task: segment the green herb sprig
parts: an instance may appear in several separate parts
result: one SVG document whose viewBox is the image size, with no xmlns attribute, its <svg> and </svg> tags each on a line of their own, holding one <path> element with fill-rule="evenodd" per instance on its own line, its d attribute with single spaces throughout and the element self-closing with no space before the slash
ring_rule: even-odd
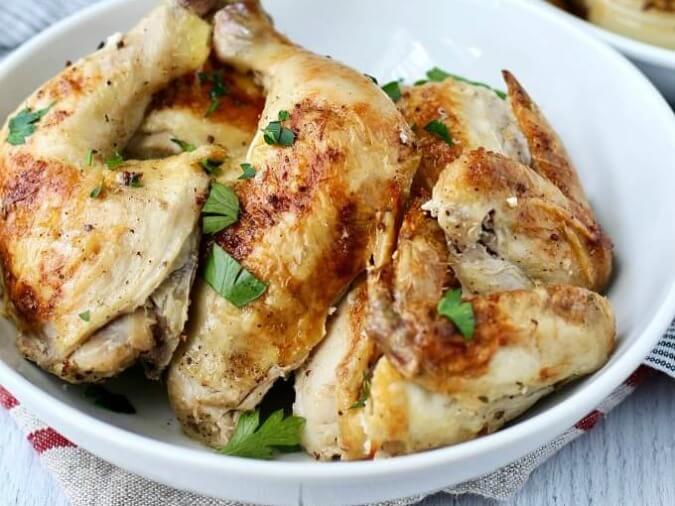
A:
<svg viewBox="0 0 675 506">
<path fill-rule="evenodd" d="M 213 182 L 208 198 L 202 209 L 203 219 L 203 233 L 210 234 L 216 233 L 233 224 L 238 220 L 239 212 L 239 201 L 237 196 L 233 189 L 217 182 Z"/>
<path fill-rule="evenodd" d="M 30 136 L 36 131 L 37 125 L 42 118 L 47 114 L 54 104 L 49 104 L 51 105 L 33 112 L 31 108 L 26 108 L 21 111 L 15 116 L 9 120 L 9 133 L 7 138 L 7 142 L 12 145 L 20 145 L 25 144 L 26 138 Z"/>
<path fill-rule="evenodd" d="M 452 137 L 447 127 L 443 122 L 436 120 L 431 120 L 424 128 L 424 130 L 440 138 L 450 146 L 454 144 Z"/>
<path fill-rule="evenodd" d="M 203 274 L 204 279 L 217 293 L 240 309 L 260 297 L 267 290 L 267 285 L 245 269 L 233 258 L 215 243 L 207 259 Z"/>
<path fill-rule="evenodd" d="M 259 411 L 242 413 L 230 441 L 220 452 L 225 455 L 257 459 L 271 459 L 278 453 L 289 449 L 293 450 L 300 444 L 302 431 L 306 419 L 296 416 L 289 416 L 284 418 L 283 410 L 274 411 L 261 425 Z"/>
<path fill-rule="evenodd" d="M 437 310 L 439 314 L 449 319 L 455 325 L 466 341 L 472 340 L 475 332 L 475 317 L 472 304 L 468 302 L 463 302 L 461 298 L 462 294 L 461 289 L 454 289 L 448 291 L 440 300 L 437 306 Z"/>
<path fill-rule="evenodd" d="M 282 125 L 282 121 L 290 120 L 290 115 L 287 111 L 283 110 L 278 113 L 278 121 L 272 121 L 267 125 L 263 131 L 263 137 L 265 142 L 269 145 L 290 146 L 294 144 L 296 136 L 293 130 Z"/>
</svg>

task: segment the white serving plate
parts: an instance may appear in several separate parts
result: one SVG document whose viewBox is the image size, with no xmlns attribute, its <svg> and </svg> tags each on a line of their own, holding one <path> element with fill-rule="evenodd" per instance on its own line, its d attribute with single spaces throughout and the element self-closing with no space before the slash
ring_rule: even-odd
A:
<svg viewBox="0 0 675 506">
<path fill-rule="evenodd" d="M 675 108 L 675 50 L 664 48 L 624 36 L 599 27 L 589 22 L 546 3 L 548 8 L 555 10 L 558 14 L 581 26 L 595 36 L 608 43 L 632 60 L 656 85 L 671 104 Z M 544 3 L 548 0 L 539 0 Z"/>
<path fill-rule="evenodd" d="M 114 390 L 126 392 L 140 412 L 133 417 L 103 411 L 84 399 L 81 387 L 67 386 L 21 359 L 12 343 L 14 328 L 0 321 L 0 381 L 36 414 L 80 446 L 125 469 L 170 485 L 220 497 L 260 503 L 334 505 L 363 503 L 425 493 L 484 474 L 510 462 L 553 438 L 587 414 L 634 370 L 653 347 L 675 313 L 675 251 L 673 222 L 675 215 L 675 117 L 653 86 L 627 61 L 551 9 L 531 0 L 422 0 L 413 7 L 406 0 L 319 2 L 312 0 L 270 0 L 265 2 L 281 28 L 297 41 L 322 54 L 329 54 L 383 80 L 398 78 L 417 79 L 433 64 L 500 87 L 499 70 L 509 67 L 534 95 L 566 142 L 599 217 L 616 243 L 617 273 L 610 292 L 618 318 L 619 339 L 616 351 L 604 369 L 545 400 L 520 420 L 498 433 L 459 445 L 395 459 L 352 463 L 317 463 L 298 455 L 270 462 L 224 457 L 183 437 L 169 409 L 164 389 L 132 374 L 115 381 Z M 0 116 L 4 117 L 28 94 L 70 60 L 92 51 L 107 34 L 129 28 L 156 0 L 113 0 L 101 3 L 53 27 L 13 54 L 0 67 Z"/>
</svg>

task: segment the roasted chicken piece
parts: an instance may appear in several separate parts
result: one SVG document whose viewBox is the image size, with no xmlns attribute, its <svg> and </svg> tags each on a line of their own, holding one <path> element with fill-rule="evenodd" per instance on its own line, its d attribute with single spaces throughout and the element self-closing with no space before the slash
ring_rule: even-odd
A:
<svg viewBox="0 0 675 506">
<path fill-rule="evenodd" d="M 191 283 L 196 273 L 200 209 L 209 185 L 199 161 L 225 155 L 220 148 L 209 147 L 160 161 L 123 161 L 120 154 L 141 122 L 153 95 L 172 80 L 203 65 L 209 54 L 211 26 L 187 9 L 169 1 L 156 9 L 128 34 L 110 40 L 104 48 L 66 69 L 27 99 L 2 129 L 0 195 L 3 217 L 0 223 L 0 248 L 6 302 L 21 331 L 17 344 L 26 357 L 51 372 L 71 382 L 94 381 L 114 375 L 141 358 L 153 377 L 168 363 L 186 322 Z"/>
<path fill-rule="evenodd" d="M 278 377 L 287 375 L 303 363 L 314 346 L 324 337 L 327 314 L 372 257 L 376 266 L 391 255 L 396 223 L 419 160 L 412 145 L 413 134 L 389 98 L 367 77 L 336 62 L 301 49 L 276 32 L 257 2 L 240 0 L 231 3 L 215 15 L 215 48 L 223 63 L 255 72 L 265 88 L 266 102 L 258 129 L 266 130 L 272 122 L 286 131 L 286 142 L 259 131 L 251 143 L 246 160 L 256 169 L 255 178 L 232 185 L 240 201 L 240 220 L 217 235 L 214 243 L 266 286 L 263 296 L 239 309 L 202 282 L 197 283 L 187 339 L 171 365 L 168 377 L 169 398 L 186 432 L 214 446 L 226 444 L 240 410 L 253 409 Z"/>
<path fill-rule="evenodd" d="M 213 59 L 204 68 L 181 77 L 173 82 L 154 97 L 146 117 L 127 147 L 127 155 L 140 159 L 155 159 L 181 153 L 181 142 L 194 146 L 215 144 L 225 149 L 227 155 L 213 175 L 219 182 L 228 184 L 235 181 L 242 174 L 241 163 L 245 161 L 247 151 L 256 131 L 265 100 L 261 90 L 251 74 L 238 71 Z"/>
<path fill-rule="evenodd" d="M 465 289 L 475 293 L 487 293 L 507 289 L 529 288 L 540 282 L 572 284 L 600 292 L 607 286 L 612 266 L 612 247 L 608 238 L 595 219 L 575 171 L 560 140 L 525 91 L 510 73 L 505 72 L 511 106 L 516 119 L 528 141 L 531 160 L 529 166 L 502 153 L 480 149 L 464 152 L 463 156 L 446 166 L 434 188 L 432 199 L 422 207 L 440 222 L 448 241 L 451 266 Z"/>
<path fill-rule="evenodd" d="M 514 79 L 507 73 L 511 108 L 487 89 L 452 80 L 407 89 L 399 105 L 408 121 L 419 126 L 438 119 L 448 126 L 452 144 L 417 128 L 422 161 L 398 240 L 397 250 L 390 264 L 370 270 L 368 281 L 369 310 L 365 318 L 353 295 L 341 306 L 325 340 L 296 377 L 296 412 L 307 418 L 304 446 L 318 458 L 350 459 L 409 453 L 466 440 L 495 430 L 524 411 L 559 384 L 596 370 L 605 362 L 613 346 L 615 330 L 612 310 L 607 300 L 585 288 L 603 284 L 597 277 L 577 275 L 587 258 L 609 271 L 612 250 L 598 227 L 603 256 L 596 260 L 588 242 L 577 248 L 588 248 L 563 265 L 555 263 L 569 253 L 577 235 L 560 237 L 567 249 L 541 252 L 541 264 L 554 259 L 550 268 L 557 278 L 543 269 L 523 269 L 528 277 L 514 283 L 506 274 L 489 283 L 475 279 L 482 271 L 462 270 L 464 259 L 453 240 L 455 229 L 446 222 L 445 208 L 437 207 L 438 221 L 422 213 L 421 205 L 429 196 L 464 190 L 466 198 L 452 203 L 458 215 L 470 219 L 473 204 L 491 200 L 511 210 L 512 201 L 499 184 L 519 189 L 524 175 L 541 185 L 535 189 L 530 185 L 525 188 L 541 200 L 540 208 L 559 206 L 593 220 L 576 175 L 557 137 Z M 436 307 L 446 290 L 460 286 L 454 270 L 464 284 L 486 294 L 468 298 L 475 318 L 475 332 L 469 342 Z M 471 157 L 493 160 L 495 167 L 485 162 L 477 173 L 491 183 L 462 179 L 462 165 Z M 529 225 L 536 230 L 553 225 L 565 231 L 570 215 L 561 214 L 555 222 L 548 214 L 532 215 Z M 514 250 L 511 261 L 538 255 L 528 250 L 533 243 L 522 241 L 521 249 L 505 242 L 518 240 L 506 234 L 499 236 L 499 248 Z M 481 219 L 463 229 L 466 234 L 478 231 L 477 244 L 487 249 L 496 246 L 479 233 L 490 225 Z M 309 433 L 315 427 L 322 427 L 321 439 Z M 513 219 L 504 226 L 517 230 L 518 223 Z M 555 281 L 579 286 L 551 285 Z M 494 212 L 483 215 L 494 218 L 502 208 Z M 542 283 L 547 286 L 523 290 Z M 564 170 L 554 172 L 556 164 Z M 339 324 L 349 318 L 350 325 Z"/>
</svg>

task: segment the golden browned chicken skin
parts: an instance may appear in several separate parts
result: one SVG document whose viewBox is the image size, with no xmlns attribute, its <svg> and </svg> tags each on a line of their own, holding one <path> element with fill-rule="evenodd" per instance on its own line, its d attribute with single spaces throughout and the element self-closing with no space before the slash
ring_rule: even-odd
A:
<svg viewBox="0 0 675 506">
<path fill-rule="evenodd" d="M 477 232 L 476 244 L 488 251 L 489 259 L 511 246 L 518 223 L 515 218 L 503 225 L 510 232 L 498 237 L 499 248 L 487 240 L 484 228 L 494 230 L 493 223 L 484 223 L 484 218 L 512 208 L 511 184 L 521 191 L 522 205 L 528 190 L 541 201 L 540 208 L 558 206 L 562 211 L 553 217 L 534 212 L 529 223 L 538 230 L 550 225 L 587 238 L 582 219 L 598 230 L 574 171 L 557 137 L 512 76 L 505 74 L 511 90 L 510 105 L 499 100 L 492 91 L 452 80 L 406 89 L 399 104 L 407 120 L 417 128 L 422 159 L 392 262 L 368 272 L 368 316 L 358 310 L 353 293 L 339 308 L 326 339 L 296 377 L 296 413 L 307 417 L 304 444 L 315 457 L 352 459 L 401 454 L 460 442 L 498 429 L 563 382 L 595 370 L 605 362 L 613 346 L 615 330 L 612 310 L 606 299 L 582 287 L 604 286 L 611 267 L 611 248 L 603 233 L 598 241 L 582 242 L 564 268 L 556 265 L 569 250 L 536 251 L 542 266 L 548 263 L 553 274 L 531 268 L 513 281 L 507 276 L 483 275 L 479 269 L 462 269 L 466 258 L 458 250 L 456 237 Z M 458 287 L 460 280 L 465 288 L 486 294 L 469 298 L 476 321 L 476 331 L 468 342 L 448 319 L 437 312 L 438 302 L 448 289 Z M 452 145 L 418 127 L 432 120 L 443 120 L 452 135 Z M 527 243 L 502 262 L 515 263 L 532 254 Z M 486 201 L 490 204 L 478 221 L 472 221 L 470 209 Z M 552 174 L 556 165 L 563 169 L 554 175 L 566 193 L 538 172 Z M 435 201 L 447 204 L 436 208 L 437 219 L 422 211 Z M 467 180 L 463 168 L 473 163 L 479 164 L 474 177 Z M 450 226 L 445 213 L 452 205 L 458 220 Z M 579 244 L 560 234 L 564 246 Z M 556 281 L 580 286 L 550 285 Z M 374 339 L 386 355 L 371 345 Z M 361 285 L 354 292 L 366 292 Z"/>
<path fill-rule="evenodd" d="M 301 49 L 276 32 L 256 1 L 235 1 L 215 15 L 215 48 L 222 62 L 257 74 L 266 92 L 266 105 L 258 127 L 261 131 L 283 111 L 290 113 L 285 125 L 295 133 L 295 143 L 285 147 L 266 144 L 260 131 L 252 141 L 245 161 L 257 169 L 255 178 L 233 185 L 242 207 L 239 221 L 216 236 L 214 241 L 268 286 L 263 296 L 240 310 L 202 283 L 197 283 L 187 341 L 179 351 L 169 371 L 168 386 L 172 405 L 187 432 L 214 446 L 227 442 L 239 411 L 254 408 L 275 380 L 300 366 L 314 346 L 322 339 L 329 310 L 372 256 L 377 264 L 391 255 L 395 226 L 418 162 L 412 143 L 413 133 L 386 95 L 367 77 L 336 62 Z"/>
<path fill-rule="evenodd" d="M 168 0 L 127 34 L 112 40 L 101 50 L 71 66 L 32 94 L 11 118 L 18 118 L 20 111 L 49 109 L 27 136 L 9 143 L 10 122 L 2 128 L 0 199 L 4 215 L 0 223 L 0 243 L 6 298 L 22 332 L 17 345 L 30 360 L 69 381 L 93 381 L 115 375 L 141 357 L 149 364 L 149 373 L 154 376 L 167 364 L 177 344 L 187 316 L 190 287 L 196 271 L 200 209 L 208 187 L 208 178 L 198 164 L 203 158 L 223 156 L 222 149 L 213 146 L 160 161 L 121 161 L 118 157 L 141 122 L 154 93 L 179 76 L 203 66 L 209 52 L 210 26 L 188 9 Z"/>
</svg>

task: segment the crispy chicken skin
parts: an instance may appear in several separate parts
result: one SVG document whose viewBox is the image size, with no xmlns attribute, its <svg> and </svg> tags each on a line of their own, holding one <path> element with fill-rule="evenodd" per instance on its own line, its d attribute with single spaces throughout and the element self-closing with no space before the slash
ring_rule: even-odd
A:
<svg viewBox="0 0 675 506">
<path fill-rule="evenodd" d="M 149 363 L 149 372 L 155 376 L 168 362 L 187 318 L 188 294 L 196 268 L 200 209 L 208 187 L 208 179 L 198 165 L 201 158 L 222 156 L 222 149 L 213 147 L 153 162 L 128 161 L 111 171 L 102 163 L 116 151 L 122 151 L 141 121 L 153 94 L 177 77 L 201 66 L 208 56 L 210 25 L 183 7 L 169 1 L 158 8 L 129 33 L 73 65 L 40 88 L 17 110 L 51 108 L 24 143 L 16 146 L 6 142 L 10 128 L 5 124 L 0 135 L 0 201 L 4 218 L 0 222 L 0 248 L 6 301 L 20 328 L 19 348 L 31 361 L 71 382 L 96 381 L 118 373 L 141 357 Z M 100 184 L 102 189 L 97 197 L 89 196 Z M 91 163 L 87 160 L 90 150 L 94 150 Z"/>
<path fill-rule="evenodd" d="M 171 139 L 177 139 L 195 146 L 214 145 L 222 147 L 227 154 L 217 172 L 213 174 L 218 181 L 224 184 L 235 182 L 242 172 L 240 165 L 244 161 L 250 144 L 256 132 L 265 101 L 262 91 L 250 74 L 237 71 L 212 59 L 200 72 L 188 74 L 177 79 L 154 97 L 146 117 L 127 147 L 127 153 L 134 158 L 145 159 L 161 158 L 181 153 L 181 147 Z M 218 107 L 207 115 L 211 104 L 210 94 L 213 88 L 212 75 L 218 75 L 227 94 L 218 97 Z"/>
<path fill-rule="evenodd" d="M 596 225 L 575 174 L 557 137 L 511 75 L 505 74 L 510 86 L 510 103 L 502 102 L 491 91 L 450 80 L 407 89 L 399 105 L 410 124 L 424 125 L 433 119 L 442 118 L 452 134 L 453 146 L 417 128 L 422 159 L 391 263 L 369 270 L 367 292 L 369 307 L 365 315 L 354 307 L 353 295 L 341 306 L 325 340 L 296 378 L 296 412 L 308 417 L 303 445 L 318 458 L 357 459 L 408 453 L 460 442 L 494 431 L 529 408 L 559 384 L 596 370 L 606 361 L 614 345 L 615 323 L 609 301 L 588 289 L 604 286 L 611 267 L 611 247 L 603 234 L 598 242 L 588 241 L 586 223 Z M 449 320 L 437 313 L 438 302 L 447 289 L 460 286 L 481 293 L 469 298 L 477 322 L 474 336 L 468 343 Z M 458 253 L 455 237 L 476 236 L 472 244 L 489 252 L 489 256 L 511 255 L 501 261 L 515 269 L 524 259 L 537 258 L 514 282 L 509 276 L 465 268 L 466 258 Z M 529 243 L 512 233 L 522 225 L 513 215 L 511 191 L 520 191 L 521 205 L 536 197 L 538 213 L 532 213 L 528 225 L 536 231 L 551 229 L 539 245 L 527 226 Z M 364 375 L 368 378 L 369 396 L 363 407 L 353 405 L 361 396 Z M 435 217 L 423 212 L 443 194 L 446 207 L 434 207 Z M 312 438 L 308 430 L 320 421 L 323 438 Z M 472 178 L 466 176 L 472 160 L 481 165 Z M 485 213 L 478 219 L 472 219 L 474 206 L 482 206 Z M 452 205 L 457 220 L 451 224 L 445 211 Z M 491 237 L 497 219 L 504 233 Z M 565 191 L 542 175 L 549 173 Z M 338 324 L 349 313 L 350 326 Z M 553 175 L 555 164 L 565 169 Z M 310 382 L 319 374 L 318 386 Z M 324 348 L 334 350 L 330 358 Z M 561 237 L 551 239 L 556 230 Z"/>
<path fill-rule="evenodd" d="M 325 333 L 325 323 L 330 309 L 372 257 L 377 265 L 391 255 L 396 224 L 418 161 L 412 142 L 413 134 L 390 99 L 365 76 L 338 63 L 302 50 L 276 32 L 256 1 L 236 1 L 215 14 L 215 48 L 222 62 L 257 74 L 266 92 L 266 102 L 259 126 L 261 130 L 283 110 L 291 114 L 285 125 L 296 133 L 294 145 L 285 147 L 266 144 L 260 131 L 251 142 L 246 161 L 258 169 L 255 178 L 234 184 L 241 206 L 240 220 L 214 238 L 217 243 L 268 286 L 264 296 L 240 310 L 202 283 L 197 283 L 186 344 L 180 348 L 169 370 L 168 385 L 171 402 L 186 432 L 213 446 L 223 445 L 228 439 L 239 411 L 254 408 L 275 380 L 300 366 Z"/>
</svg>

